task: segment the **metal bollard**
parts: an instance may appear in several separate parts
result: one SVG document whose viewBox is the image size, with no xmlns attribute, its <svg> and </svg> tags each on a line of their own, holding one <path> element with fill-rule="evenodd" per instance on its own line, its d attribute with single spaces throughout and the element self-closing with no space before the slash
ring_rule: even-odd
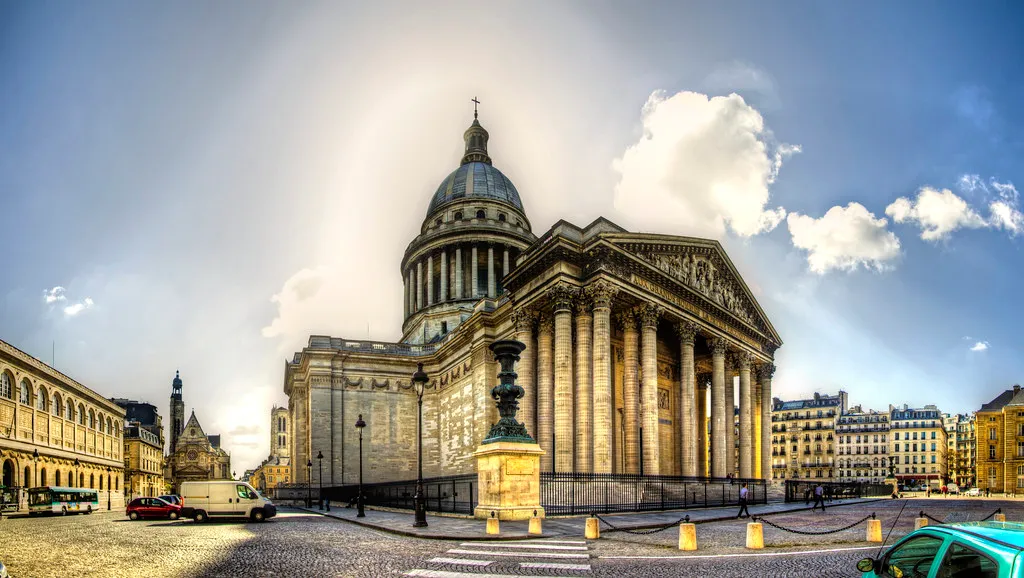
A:
<svg viewBox="0 0 1024 578">
<path fill-rule="evenodd" d="M 690 551 L 697 550 L 697 546 L 695 524 L 685 522 L 680 524 L 679 529 L 679 550 Z"/>
<path fill-rule="evenodd" d="M 542 535 L 542 520 L 537 515 L 537 511 L 535 509 L 532 516 L 529 521 L 528 535 Z"/>
<path fill-rule="evenodd" d="M 600 538 L 599 520 L 595 517 L 592 516 L 586 519 L 585 530 L 585 535 L 586 539 L 594 540 Z"/>
<path fill-rule="evenodd" d="M 866 536 L 866 542 L 881 543 L 882 541 L 882 535 L 881 520 L 876 519 L 868 520 Z"/>
<path fill-rule="evenodd" d="M 499 533 L 500 524 L 498 518 L 496 518 L 496 513 L 492 511 L 491 513 L 491 517 L 487 519 L 486 526 L 486 534 L 491 535 L 498 535 Z"/>
<path fill-rule="evenodd" d="M 763 525 L 759 522 L 747 522 L 746 541 L 746 549 L 764 549 L 763 530 Z"/>
</svg>

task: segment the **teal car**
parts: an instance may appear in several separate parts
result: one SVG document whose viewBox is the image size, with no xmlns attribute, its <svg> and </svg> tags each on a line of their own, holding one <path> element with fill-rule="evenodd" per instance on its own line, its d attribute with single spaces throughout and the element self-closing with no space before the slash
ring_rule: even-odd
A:
<svg viewBox="0 0 1024 578">
<path fill-rule="evenodd" d="M 857 562 L 857 569 L 862 572 L 862 577 L 895 578 L 1024 578 L 1024 524 L 1012 522 L 969 522 L 924 527 L 909 534 L 897 543 L 878 559 L 866 558 Z"/>
</svg>

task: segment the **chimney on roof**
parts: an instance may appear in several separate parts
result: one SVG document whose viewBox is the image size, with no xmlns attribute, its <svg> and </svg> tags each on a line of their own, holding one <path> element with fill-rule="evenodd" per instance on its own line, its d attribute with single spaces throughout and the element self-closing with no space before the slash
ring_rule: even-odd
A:
<svg viewBox="0 0 1024 578">
<path fill-rule="evenodd" d="M 1014 395 L 1017 395 L 1019 392 L 1021 388 L 1022 387 L 1018 384 L 1015 384 L 1013 387 L 1013 391 Z"/>
</svg>

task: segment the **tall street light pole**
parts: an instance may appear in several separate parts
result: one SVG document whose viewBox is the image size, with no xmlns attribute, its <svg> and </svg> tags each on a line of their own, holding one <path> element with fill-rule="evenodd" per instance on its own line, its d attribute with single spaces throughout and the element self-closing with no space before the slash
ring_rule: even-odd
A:
<svg viewBox="0 0 1024 578">
<path fill-rule="evenodd" d="M 323 503 L 322 474 L 322 461 L 323 457 L 322 452 L 318 450 L 318 471 L 319 493 L 318 491 L 319 499 L 319 510 L 323 511 Z"/>
<path fill-rule="evenodd" d="M 422 480 L 422 400 L 425 387 L 429 379 L 427 375 L 423 370 L 423 364 L 419 363 L 418 368 L 412 377 L 412 381 L 416 389 L 418 401 L 418 428 L 417 432 L 418 464 L 416 491 L 414 498 L 414 506 L 415 516 L 414 527 L 428 527 L 425 512 L 425 499 Z"/>
<path fill-rule="evenodd" d="M 108 466 L 106 467 L 107 477 L 107 489 L 108 499 L 107 508 L 109 512 L 111 509 L 111 473 L 112 469 Z"/>
<path fill-rule="evenodd" d="M 309 508 L 311 507 L 311 470 L 312 464 L 311 460 L 307 462 L 307 498 L 306 507 Z"/>
<path fill-rule="evenodd" d="M 362 432 L 366 424 L 361 414 L 359 414 L 355 427 L 357 428 L 359 435 L 359 475 L 357 501 L 357 517 L 365 517 L 362 486 L 363 480 L 362 455 L 362 444 L 363 436 Z"/>
<path fill-rule="evenodd" d="M 75 480 L 73 480 L 72 487 L 79 487 L 84 484 L 80 483 L 78 470 L 80 466 L 80 462 L 78 458 L 75 458 L 74 464 L 75 470 Z"/>
<path fill-rule="evenodd" d="M 37 463 L 39 456 L 38 449 L 34 449 L 33 452 L 34 471 L 33 474 L 34 478 L 36 481 L 35 485 L 39 486 L 42 485 L 38 483 L 38 468 Z"/>
</svg>

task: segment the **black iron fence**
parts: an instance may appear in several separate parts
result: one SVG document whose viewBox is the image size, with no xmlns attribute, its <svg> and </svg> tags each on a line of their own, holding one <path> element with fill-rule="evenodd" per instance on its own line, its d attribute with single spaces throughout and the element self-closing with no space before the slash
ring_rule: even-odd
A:
<svg viewBox="0 0 1024 578">
<path fill-rule="evenodd" d="M 460 475 L 430 478 L 424 478 L 423 483 L 426 511 L 472 514 L 477 503 L 478 477 L 475 473 Z M 413 499 L 416 493 L 416 480 L 406 480 L 402 481 L 368 484 L 363 484 L 364 505 L 414 510 Z M 350 503 L 354 504 L 358 489 L 358 484 L 323 488 L 324 497 L 334 502 L 340 502 L 346 505 Z"/>
<path fill-rule="evenodd" d="M 785 502 L 796 502 L 801 501 L 812 502 L 818 485 L 822 486 L 824 499 L 838 499 L 876 497 L 890 497 L 892 490 L 892 486 L 888 484 L 881 484 L 858 482 L 820 482 L 812 480 L 785 480 Z"/>
<path fill-rule="evenodd" d="M 767 502 L 765 481 L 760 479 L 712 478 L 618 474 L 569 473 L 540 473 L 540 501 L 547 515 L 571 515 L 575 514 L 650 511 L 737 505 L 741 488 L 747 483 L 749 504 L 763 504 Z"/>
</svg>

